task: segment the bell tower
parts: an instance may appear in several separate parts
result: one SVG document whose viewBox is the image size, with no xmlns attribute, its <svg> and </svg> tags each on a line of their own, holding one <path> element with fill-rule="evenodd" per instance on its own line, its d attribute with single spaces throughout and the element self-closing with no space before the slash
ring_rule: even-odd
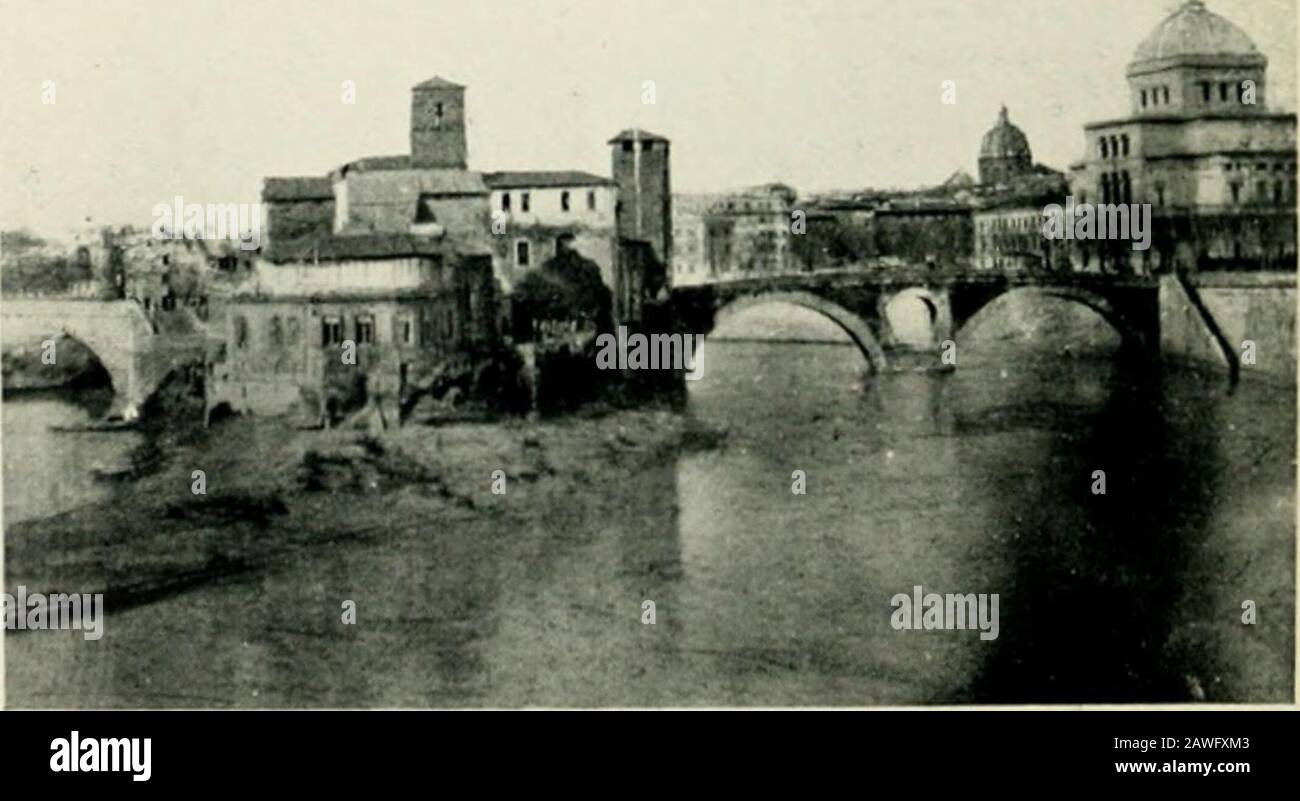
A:
<svg viewBox="0 0 1300 801">
<path fill-rule="evenodd" d="M 438 77 L 434 77 L 413 87 L 410 128 L 412 168 L 466 169 L 467 164 L 467 149 L 465 128 L 464 87 Z"/>
</svg>

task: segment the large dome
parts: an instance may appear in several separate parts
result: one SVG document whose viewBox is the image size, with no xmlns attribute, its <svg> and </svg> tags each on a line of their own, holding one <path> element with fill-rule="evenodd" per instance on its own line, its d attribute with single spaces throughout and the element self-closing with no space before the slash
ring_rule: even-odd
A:
<svg viewBox="0 0 1300 801">
<path fill-rule="evenodd" d="M 1007 110 L 1004 105 L 1001 110 L 997 124 L 983 136 L 980 152 L 980 158 L 1021 158 L 1031 161 L 1031 155 L 1028 139 L 1021 129 L 1009 122 Z"/>
<path fill-rule="evenodd" d="M 1237 26 L 1223 17 L 1209 11 L 1202 0 L 1188 0 L 1154 29 L 1134 52 L 1131 68 L 1155 66 L 1177 60 L 1196 59 L 1208 59 L 1217 63 L 1228 61 L 1251 63 L 1259 63 L 1265 60 L 1249 37 Z"/>
</svg>

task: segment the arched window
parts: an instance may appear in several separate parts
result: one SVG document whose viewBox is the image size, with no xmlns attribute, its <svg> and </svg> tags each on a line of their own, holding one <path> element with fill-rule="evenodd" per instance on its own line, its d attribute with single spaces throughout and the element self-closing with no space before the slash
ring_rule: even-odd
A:
<svg viewBox="0 0 1300 801">
<path fill-rule="evenodd" d="M 1119 157 L 1119 144 L 1117 136 L 1112 135 L 1110 138 L 1110 146 L 1112 157 Z"/>
<path fill-rule="evenodd" d="M 1121 137 L 1122 155 L 1126 157 L 1130 154 L 1130 140 L 1128 134 L 1123 134 Z"/>
<path fill-rule="evenodd" d="M 1168 86 L 1164 86 L 1160 89 L 1162 89 L 1163 103 L 1167 106 L 1170 102 L 1170 95 Z"/>
<path fill-rule="evenodd" d="M 1109 154 L 1109 151 L 1107 139 L 1105 137 L 1101 137 L 1099 141 L 1100 152 L 1101 158 L 1107 158 Z"/>
</svg>

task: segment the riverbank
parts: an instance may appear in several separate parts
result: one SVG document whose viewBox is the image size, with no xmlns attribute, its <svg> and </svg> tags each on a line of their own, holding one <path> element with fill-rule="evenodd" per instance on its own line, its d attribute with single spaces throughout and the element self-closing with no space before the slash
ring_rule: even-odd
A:
<svg viewBox="0 0 1300 801">
<path fill-rule="evenodd" d="M 567 516 L 597 513 L 602 501 L 627 503 L 642 472 L 673 461 L 682 451 L 712 447 L 723 436 L 671 411 L 628 411 L 544 421 L 407 427 L 376 437 L 356 432 L 292 430 L 275 419 L 231 418 L 211 428 L 206 436 L 174 447 L 164 464 L 135 481 L 120 482 L 110 500 L 51 517 L 12 524 L 6 532 L 6 585 L 105 593 L 107 648 L 149 644 L 158 626 L 186 628 L 189 615 L 202 616 L 207 595 L 237 586 L 252 629 L 275 629 L 274 621 L 261 618 L 267 604 L 291 606 L 271 614 L 345 643 L 348 632 L 341 627 L 342 598 L 262 598 L 258 588 L 270 575 L 293 574 L 314 558 L 376 547 L 400 554 L 418 546 L 435 563 L 430 576 L 374 576 L 368 586 L 349 586 L 346 597 L 358 603 L 360 624 L 374 623 L 377 608 L 400 604 L 405 582 L 423 586 L 444 571 L 457 576 L 442 588 L 460 586 L 484 564 L 477 551 L 510 552 L 504 563 L 534 570 L 565 547 L 566 533 L 584 529 L 562 523 Z M 151 655 L 116 662 L 119 669 L 138 670 L 140 683 L 115 681 L 111 688 L 68 687 L 66 681 L 91 672 L 103 652 L 63 650 L 70 644 L 34 634 L 9 639 L 8 690 L 10 705 L 257 705 L 254 699 L 205 697 L 198 686 L 184 699 L 149 692 Z M 438 632 L 465 633 L 462 619 L 466 598 L 421 609 L 415 617 Z M 304 688 L 285 685 L 280 703 L 304 703 Z M 292 582 L 310 594 L 318 587 L 305 576 Z M 197 471 L 202 471 L 206 494 L 194 495 Z M 62 663 L 57 682 L 48 669 Z"/>
</svg>

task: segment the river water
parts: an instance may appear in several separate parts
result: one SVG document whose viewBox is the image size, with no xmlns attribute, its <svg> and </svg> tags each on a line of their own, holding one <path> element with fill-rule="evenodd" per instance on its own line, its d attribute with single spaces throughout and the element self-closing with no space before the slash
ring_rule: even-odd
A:
<svg viewBox="0 0 1300 801">
<path fill-rule="evenodd" d="M 259 706 L 926 704 L 983 702 L 1290 701 L 1293 668 L 1295 390 L 1250 380 L 1232 392 L 1219 378 L 1128 362 L 1114 353 L 1063 354 L 1059 339 L 992 333 L 961 351 L 955 372 L 868 374 L 861 354 L 823 321 L 797 321 L 780 329 L 839 342 L 709 341 L 704 379 L 691 385 L 685 413 L 730 433 L 722 448 L 673 456 L 626 481 L 598 482 L 522 530 L 463 540 L 452 523 L 303 554 L 296 563 L 236 583 L 216 582 L 164 603 L 179 611 L 130 625 L 89 664 L 67 646 L 30 646 L 53 674 L 16 667 L 11 640 L 9 703 Z M 119 433 L 76 439 L 41 432 L 39 424 L 76 415 L 42 400 L 4 403 L 6 516 L 21 519 L 111 492 L 85 479 L 84 465 L 119 458 L 130 445 Z M 896 630 L 890 598 L 920 585 L 926 593 L 997 593 L 1000 633 L 992 641 L 971 630 Z M 351 597 L 370 587 L 360 626 L 339 635 L 337 596 Z M 655 625 L 643 622 L 643 601 L 655 604 Z M 1245 602 L 1257 609 L 1257 623 L 1242 623 Z M 805 494 L 792 493 L 795 470 L 805 476 Z"/>
<path fill-rule="evenodd" d="M 3 478 L 4 518 L 6 525 L 52 515 L 88 504 L 108 500 L 112 494 L 112 484 L 95 477 L 113 474 L 130 467 L 133 452 L 143 443 L 142 435 L 132 431 L 111 432 L 76 430 L 102 418 L 111 400 L 111 390 L 63 391 L 50 390 L 5 396 L 0 412 L 3 416 Z"/>
</svg>

